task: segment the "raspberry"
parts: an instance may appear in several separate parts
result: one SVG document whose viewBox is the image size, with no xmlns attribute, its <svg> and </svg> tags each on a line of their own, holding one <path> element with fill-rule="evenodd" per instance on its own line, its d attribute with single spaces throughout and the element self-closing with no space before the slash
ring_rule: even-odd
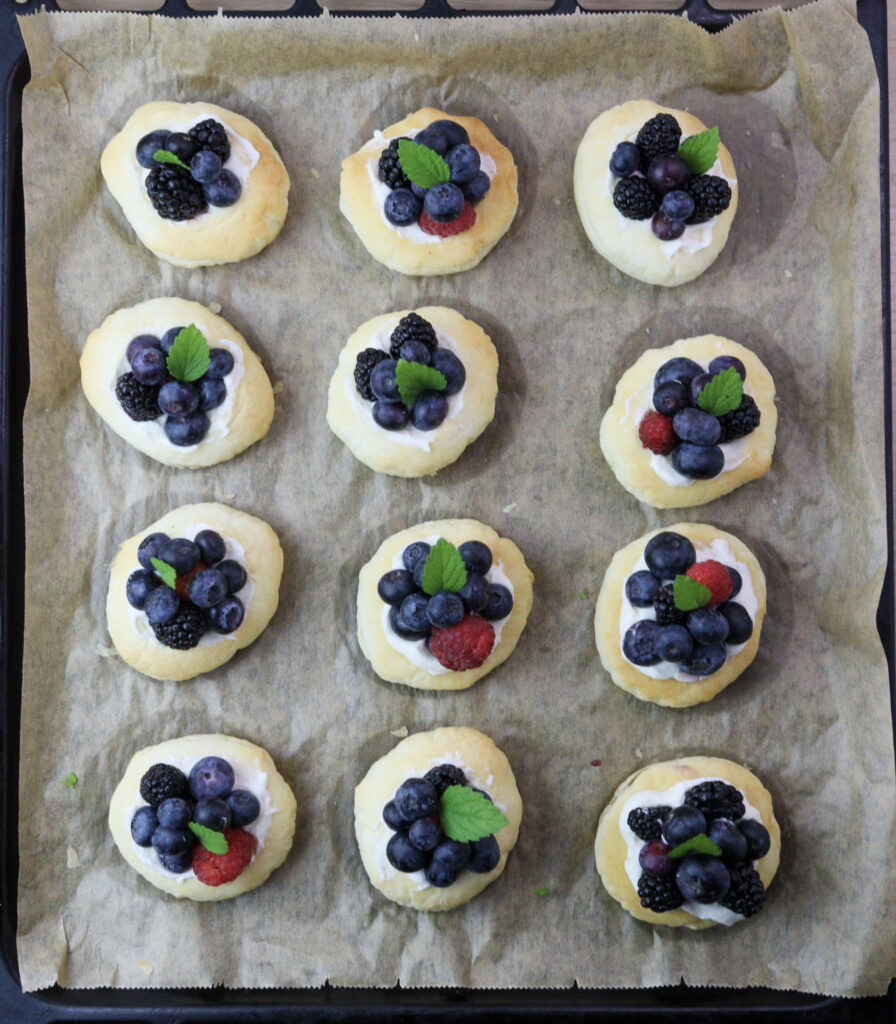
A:
<svg viewBox="0 0 896 1024">
<path fill-rule="evenodd" d="M 214 854 L 198 843 L 194 849 L 192 866 L 197 878 L 203 883 L 210 886 L 217 886 L 232 881 L 238 877 L 246 866 L 251 862 L 257 847 L 257 839 L 251 834 L 240 828 L 226 828 L 223 833 L 228 845 L 228 852 L 224 854 Z"/>
<path fill-rule="evenodd" d="M 716 605 L 727 601 L 733 591 L 733 582 L 726 566 L 715 560 L 711 559 L 695 563 L 685 574 L 708 588 L 711 592 L 710 605 Z"/>
<path fill-rule="evenodd" d="M 445 223 L 433 221 L 424 210 L 419 214 L 418 225 L 424 232 L 441 237 L 454 236 L 472 227 L 476 221 L 476 212 L 471 203 L 466 201 L 459 217 L 452 221 Z"/>
<path fill-rule="evenodd" d="M 442 666 L 452 671 L 462 671 L 477 668 L 484 663 L 494 646 L 495 634 L 491 623 L 476 615 L 466 614 L 457 625 L 446 628 L 433 628 L 430 640 L 430 650 Z"/>
<path fill-rule="evenodd" d="M 673 430 L 672 418 L 655 411 L 648 411 L 644 416 L 639 424 L 638 433 L 643 447 L 656 454 L 667 455 L 676 447 L 679 441 Z"/>
</svg>

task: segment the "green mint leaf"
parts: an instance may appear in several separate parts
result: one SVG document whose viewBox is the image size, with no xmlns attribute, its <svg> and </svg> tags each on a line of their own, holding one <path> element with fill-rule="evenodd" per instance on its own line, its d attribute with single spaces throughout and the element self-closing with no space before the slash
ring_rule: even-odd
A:
<svg viewBox="0 0 896 1024">
<path fill-rule="evenodd" d="M 397 147 L 400 166 L 405 174 L 414 184 L 427 189 L 441 183 L 448 182 L 450 178 L 450 169 L 447 163 L 439 154 L 425 146 L 408 139 L 400 139 Z"/>
<path fill-rule="evenodd" d="M 588 588 L 586 588 L 579 592 L 579 598 L 584 599 L 588 599 L 590 595 Z"/>
<path fill-rule="evenodd" d="M 178 334 L 167 356 L 167 370 L 176 379 L 186 382 L 191 382 L 200 379 L 209 367 L 210 359 L 208 342 L 200 331 L 194 324 L 190 324 Z"/>
<path fill-rule="evenodd" d="M 440 802 L 440 819 L 443 832 L 450 838 L 459 842 L 473 841 L 492 835 L 508 824 L 508 819 L 494 804 L 481 794 L 464 785 L 451 785 L 443 792 Z"/>
<path fill-rule="evenodd" d="M 421 363 L 411 362 L 400 358 L 397 363 L 395 376 L 402 402 L 410 409 L 422 393 L 427 390 L 440 391 L 444 390 L 447 386 L 446 378 L 439 370 Z"/>
<path fill-rule="evenodd" d="M 150 560 L 153 568 L 164 584 L 174 590 L 176 583 L 176 571 L 172 566 L 160 559 L 153 557 Z"/>
<path fill-rule="evenodd" d="M 533 891 L 535 895 L 541 897 L 547 896 L 549 894 L 549 890 L 546 888 L 539 888 Z"/>
<path fill-rule="evenodd" d="M 211 853 L 221 855 L 227 853 L 229 848 L 227 841 L 223 833 L 211 829 L 192 821 L 188 823 L 188 827 L 197 837 L 202 845 Z"/>
<path fill-rule="evenodd" d="M 704 854 L 717 857 L 721 855 L 721 850 L 704 832 L 693 837 L 673 848 L 667 853 L 670 858 L 681 858 L 689 854 Z"/>
<path fill-rule="evenodd" d="M 685 161 L 691 174 L 696 175 L 702 174 L 709 170 L 716 161 L 720 139 L 718 128 L 713 127 L 688 138 L 683 141 L 679 147 L 678 153 Z"/>
<path fill-rule="evenodd" d="M 712 415 L 719 417 L 738 408 L 743 398 L 743 382 L 735 367 L 730 367 L 719 373 L 714 375 L 699 394 L 698 403 L 700 409 Z"/>
<path fill-rule="evenodd" d="M 422 581 L 423 592 L 431 596 L 440 591 L 458 592 L 467 583 L 467 571 L 462 558 L 455 546 L 443 538 L 439 538 L 430 551 L 424 566 Z"/>
<path fill-rule="evenodd" d="M 60 784 L 71 789 L 74 789 L 78 781 L 78 777 L 72 770 L 64 780 L 60 780 Z"/>
<path fill-rule="evenodd" d="M 704 606 L 710 601 L 712 595 L 710 589 L 692 578 L 685 575 L 677 575 L 673 583 L 673 597 L 674 605 L 678 610 L 688 612 Z"/>
<path fill-rule="evenodd" d="M 153 154 L 153 159 L 159 163 L 174 165 L 188 172 L 190 171 L 190 167 L 182 161 L 174 154 L 166 150 L 160 149 Z"/>
</svg>

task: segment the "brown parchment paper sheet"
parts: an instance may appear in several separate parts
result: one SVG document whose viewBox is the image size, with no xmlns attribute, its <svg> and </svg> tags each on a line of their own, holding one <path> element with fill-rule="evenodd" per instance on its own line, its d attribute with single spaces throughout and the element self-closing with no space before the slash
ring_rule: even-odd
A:
<svg viewBox="0 0 896 1024">
<path fill-rule="evenodd" d="M 32 386 L 26 415 L 27 613 L 21 752 L 19 955 L 24 988 L 48 986 L 362 986 L 562 986 L 751 985 L 845 994 L 882 993 L 894 969 L 894 779 L 887 679 L 874 619 L 885 566 L 877 83 L 865 34 L 837 2 L 752 16 L 714 38 L 682 19 L 651 15 L 410 21 L 391 19 L 246 20 L 40 14 L 21 20 L 34 76 L 23 102 Z M 771 789 L 784 833 L 783 863 L 762 916 L 731 930 L 655 931 L 622 912 L 598 882 L 591 852 L 598 816 L 617 784 L 638 766 L 688 751 L 724 755 L 753 767 Z M 596 657 L 592 627 L 595 594 L 613 552 L 644 532 L 681 516 L 735 532 L 755 550 L 769 579 L 769 613 L 756 663 L 711 704 L 680 712 L 641 703 L 612 685 Z M 80 393 L 77 359 L 87 333 L 114 309 L 167 293 L 215 304 L 249 338 L 277 385 L 277 412 L 269 438 L 227 465 L 191 472 L 164 468 L 132 450 L 99 421 Z M 134 750 L 163 739 L 202 730 L 230 733 L 264 744 L 298 794 L 298 831 L 290 859 L 259 891 L 225 904 L 195 905 L 166 898 L 123 864 L 104 823 L 108 799 Z M 397 742 L 393 731 L 466 723 L 491 734 L 511 759 L 525 803 L 521 838 L 503 877 L 472 903 L 448 915 L 420 915 L 387 902 L 367 883 L 353 839 L 352 790 L 369 765 Z M 287 553 L 279 613 L 255 645 L 214 674 L 180 685 L 145 679 L 110 652 L 103 614 L 109 564 L 120 543 L 170 508 L 194 500 L 222 500 L 269 520 Z M 476 516 L 518 542 L 536 576 L 536 604 L 515 655 L 469 692 L 418 693 L 378 681 L 358 649 L 354 626 L 356 573 L 385 536 L 425 518 Z M 598 424 L 618 378 L 644 348 L 712 330 L 751 345 L 774 374 L 780 398 L 780 436 L 770 475 L 700 510 L 660 513 L 638 505 L 616 482 L 597 448 Z M 236 266 L 186 271 L 157 260 L 140 245 L 100 179 L 98 154 L 138 104 L 152 98 L 206 99 L 252 117 L 274 141 L 292 175 L 291 207 L 283 235 L 259 256 Z M 666 291 L 627 279 L 591 251 L 571 198 L 574 150 L 591 120 L 614 103 L 642 96 L 687 109 L 720 128 L 737 165 L 741 204 L 726 251 L 696 283 Z M 436 279 L 406 279 L 372 262 L 337 208 L 340 161 L 381 128 L 423 104 L 482 117 L 514 152 L 520 173 L 521 208 L 508 235 L 475 271 Z M 381 312 L 433 303 L 452 305 L 485 326 L 501 356 L 495 423 L 459 461 L 430 480 L 400 480 L 372 474 L 325 427 L 326 386 L 344 341 L 360 322 Z M 58 783 L 73 769 L 80 779 L 74 791 Z"/>
</svg>

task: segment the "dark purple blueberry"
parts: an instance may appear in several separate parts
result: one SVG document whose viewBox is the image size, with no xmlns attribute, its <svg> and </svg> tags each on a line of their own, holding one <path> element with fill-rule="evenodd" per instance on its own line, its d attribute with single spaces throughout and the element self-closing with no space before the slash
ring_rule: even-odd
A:
<svg viewBox="0 0 896 1024">
<path fill-rule="evenodd" d="M 429 347 L 421 341 L 414 339 L 410 339 L 401 346 L 400 353 L 400 357 L 406 361 L 429 365 L 431 361 L 431 352 Z"/>
<path fill-rule="evenodd" d="M 209 620 L 213 629 L 217 632 L 225 635 L 235 632 L 242 623 L 245 617 L 245 608 L 240 598 L 234 595 L 228 595 L 217 604 L 208 610 Z"/>
<path fill-rule="evenodd" d="M 172 567 L 178 575 L 189 573 L 195 568 L 201 558 L 201 550 L 195 542 L 186 538 L 174 538 L 163 544 L 158 557 Z"/>
<path fill-rule="evenodd" d="M 708 676 L 722 667 L 727 659 L 727 652 L 725 644 L 705 645 L 696 644 L 689 658 L 682 661 L 678 666 L 686 673 L 697 676 Z"/>
<path fill-rule="evenodd" d="M 172 797 L 165 800 L 158 806 L 156 813 L 160 824 L 173 829 L 186 829 L 192 818 L 193 809 L 191 804 L 188 800 L 177 797 Z"/>
<path fill-rule="evenodd" d="M 744 364 L 739 358 L 729 355 L 716 356 L 709 364 L 707 372 L 711 375 L 716 375 L 730 368 L 735 368 L 742 381 L 746 379 L 746 369 Z"/>
<path fill-rule="evenodd" d="M 684 857 L 676 872 L 676 883 L 681 893 L 686 899 L 702 904 L 716 903 L 726 894 L 730 886 L 730 875 L 728 869 L 719 858 L 698 854 Z"/>
<path fill-rule="evenodd" d="M 769 852 L 771 842 L 769 832 L 762 823 L 754 819 L 744 818 L 737 823 L 737 827 L 746 839 L 748 844 L 748 851 L 747 856 L 749 860 L 754 861 L 759 859 Z"/>
<path fill-rule="evenodd" d="M 465 199 L 474 205 L 481 201 L 488 192 L 490 188 L 490 179 L 487 173 L 483 170 L 479 170 L 469 181 L 464 184 L 462 189 Z"/>
<path fill-rule="evenodd" d="M 234 772 L 231 764 L 221 757 L 211 755 L 203 758 L 196 762 L 189 775 L 189 788 L 195 799 L 200 800 L 223 798 L 233 789 L 234 781 Z"/>
<path fill-rule="evenodd" d="M 237 561 L 230 559 L 225 559 L 217 564 L 215 567 L 224 574 L 228 584 L 228 589 L 231 594 L 239 592 L 245 585 L 247 578 L 247 573 L 244 567 Z"/>
<path fill-rule="evenodd" d="M 147 804 L 137 809 L 131 820 L 130 831 L 134 842 L 141 847 L 150 847 L 152 840 L 152 836 L 158 825 L 156 810 Z"/>
<path fill-rule="evenodd" d="M 740 591 L 742 587 L 742 578 L 739 571 L 730 566 L 726 566 L 727 569 L 732 581 L 732 590 L 729 596 L 729 600 L 737 595 Z"/>
<path fill-rule="evenodd" d="M 678 574 L 686 574 L 688 569 L 696 562 L 696 551 L 690 540 L 680 534 L 669 531 L 665 531 L 657 534 L 648 541 L 645 547 L 644 558 L 649 570 L 660 580 L 673 579 Z"/>
<path fill-rule="evenodd" d="M 198 410 L 186 415 L 168 416 L 164 423 L 164 430 L 167 438 L 172 444 L 183 447 L 188 447 L 200 443 L 205 436 L 209 427 L 209 419 L 205 411 Z"/>
<path fill-rule="evenodd" d="M 471 787 L 472 791 L 479 794 L 486 800 L 490 803 L 494 803 L 493 802 L 491 795 L 485 791 L 476 787 Z"/>
<path fill-rule="evenodd" d="M 436 429 L 446 418 L 448 411 L 448 404 L 447 399 L 442 392 L 429 390 L 423 392 L 416 400 L 410 412 L 410 419 L 415 428 L 422 431 L 428 431 Z"/>
<path fill-rule="evenodd" d="M 174 855 L 182 853 L 192 846 L 191 833 L 183 829 L 174 829 L 160 824 L 153 833 L 151 843 L 154 850 L 160 855 Z"/>
<path fill-rule="evenodd" d="M 406 406 L 400 401 L 394 401 L 379 399 L 372 406 L 372 416 L 375 423 L 386 430 L 396 430 L 404 428 L 410 420 L 410 413 Z"/>
<path fill-rule="evenodd" d="M 167 355 L 176 340 L 178 335 L 185 329 L 183 326 L 176 326 L 166 331 L 161 338 L 160 346 L 163 352 Z"/>
<path fill-rule="evenodd" d="M 654 643 L 659 627 L 654 619 L 642 619 L 632 624 L 624 634 L 622 647 L 624 656 L 634 665 L 643 666 L 649 666 L 657 664 L 660 660 L 654 649 Z"/>
<path fill-rule="evenodd" d="M 181 132 L 172 132 L 169 135 L 164 148 L 169 152 L 175 155 L 184 163 L 188 165 L 197 151 L 197 147 L 194 141 L 187 133 Z"/>
<path fill-rule="evenodd" d="M 654 376 L 654 386 L 655 390 L 661 384 L 671 380 L 677 380 L 686 385 L 694 378 L 704 372 L 703 367 L 695 361 L 685 357 L 676 357 L 663 363 Z"/>
<path fill-rule="evenodd" d="M 730 865 L 741 863 L 747 859 L 748 851 L 748 842 L 746 838 L 734 823 L 724 818 L 715 818 L 709 825 L 707 835 L 721 850 L 721 858 L 725 864 Z"/>
<path fill-rule="evenodd" d="M 222 560 L 226 553 L 226 545 L 219 533 L 210 529 L 204 529 L 196 534 L 194 542 L 200 550 L 201 560 L 208 565 L 212 565 Z"/>
<path fill-rule="evenodd" d="M 649 184 L 659 193 L 664 194 L 680 189 L 686 184 L 691 176 L 685 159 L 676 153 L 655 156 L 649 164 L 646 176 Z"/>
<path fill-rule="evenodd" d="M 448 139 L 445 133 L 436 128 L 429 127 L 424 129 L 415 136 L 412 141 L 416 143 L 427 147 L 442 156 L 444 156 L 449 147 Z"/>
<path fill-rule="evenodd" d="M 707 822 L 705 817 L 701 811 L 688 805 L 682 805 L 671 810 L 662 822 L 662 838 L 671 847 L 677 846 L 698 835 L 706 833 Z"/>
<path fill-rule="evenodd" d="M 724 467 L 724 454 L 718 445 L 706 446 L 689 443 L 681 443 L 673 450 L 670 457 L 674 469 L 684 476 L 694 479 L 710 479 L 719 475 Z"/>
<path fill-rule="evenodd" d="M 408 823 L 399 814 L 395 805 L 394 800 L 391 800 L 384 806 L 382 815 L 384 822 L 394 831 L 408 831 Z"/>
<path fill-rule="evenodd" d="M 443 134 L 447 140 L 449 148 L 450 147 L 470 142 L 469 136 L 465 128 L 460 124 L 449 119 L 440 119 L 431 123 L 427 127 L 426 131 L 434 129 L 437 130 Z"/>
<path fill-rule="evenodd" d="M 154 335 L 146 334 L 135 336 L 128 344 L 126 352 L 126 357 L 129 364 L 133 365 L 133 360 L 138 352 L 148 349 L 157 349 L 161 352 L 161 343 L 159 338 Z"/>
<path fill-rule="evenodd" d="M 450 785 L 467 785 L 467 780 L 463 770 L 456 766 L 448 763 L 444 763 L 433 768 L 426 772 L 424 778 L 433 784 L 440 796 Z"/>
<path fill-rule="evenodd" d="M 140 610 L 144 608 L 146 598 L 151 591 L 162 583 L 153 570 L 138 569 L 131 573 L 126 582 L 126 598 L 129 604 L 136 609 Z"/>
<path fill-rule="evenodd" d="M 402 569 L 394 569 L 384 574 L 378 581 L 377 590 L 379 597 L 388 604 L 397 606 L 401 604 L 406 597 L 415 592 L 416 588 L 412 575 L 409 571 Z"/>
<path fill-rule="evenodd" d="M 412 823 L 408 831 L 408 839 L 412 845 L 423 851 L 432 851 L 442 839 L 443 835 L 440 825 L 431 818 L 421 818 Z"/>
<path fill-rule="evenodd" d="M 165 149 L 170 133 L 166 130 L 156 130 L 142 137 L 136 145 L 136 158 L 141 167 L 151 169 L 158 165 L 153 156 L 157 151 Z"/>
<path fill-rule="evenodd" d="M 423 202 L 411 189 L 402 187 L 391 190 L 384 201 L 383 211 L 388 221 L 392 224 L 399 227 L 415 224 L 423 207 Z"/>
<path fill-rule="evenodd" d="M 402 553 L 402 562 L 405 569 L 412 572 L 418 562 L 421 558 L 425 560 L 431 550 L 431 546 L 425 542 L 421 541 L 416 541 L 406 547 Z"/>
<path fill-rule="evenodd" d="M 442 394 L 448 397 L 460 391 L 465 384 L 466 376 L 465 368 L 462 362 L 454 353 L 447 349 L 439 347 L 431 354 L 431 365 L 442 373 L 446 380 L 446 386 Z"/>
<path fill-rule="evenodd" d="M 664 877 L 670 875 L 676 866 L 675 862 L 667 855 L 671 847 L 660 840 L 651 840 L 644 844 L 638 855 L 639 864 L 644 871 L 656 877 Z"/>
<path fill-rule="evenodd" d="M 209 350 L 209 365 L 206 371 L 206 376 L 214 379 L 219 379 L 223 378 L 233 370 L 234 364 L 234 356 L 229 350 L 222 348 L 214 348 Z"/>
<path fill-rule="evenodd" d="M 426 879 L 433 887 L 440 888 L 446 888 L 455 882 L 460 872 L 458 870 L 447 867 L 442 864 L 431 861 L 426 866 L 424 870 Z"/>
<path fill-rule="evenodd" d="M 508 588 L 501 584 L 491 583 L 488 602 L 480 613 L 481 617 L 490 621 L 497 621 L 505 618 L 511 613 L 513 606 L 513 596 Z"/>
<path fill-rule="evenodd" d="M 392 402 L 399 402 L 401 398 L 396 379 L 397 360 L 389 359 L 380 362 L 374 367 L 370 374 L 369 383 L 370 388 L 376 398 Z"/>
<path fill-rule="evenodd" d="M 233 205 L 239 200 L 242 190 L 242 186 L 239 180 L 233 172 L 225 168 L 214 181 L 203 185 L 203 191 L 206 201 L 211 205 L 217 207 L 228 207 Z"/>
<path fill-rule="evenodd" d="M 471 855 L 470 844 L 466 842 L 459 842 L 446 837 L 432 852 L 433 864 L 445 869 L 459 871 L 466 867 Z"/>
<path fill-rule="evenodd" d="M 229 827 L 231 820 L 230 808 L 225 800 L 219 797 L 199 800 L 193 810 L 193 821 L 197 824 L 218 832 L 223 832 L 225 828 Z"/>
<path fill-rule="evenodd" d="M 426 866 L 429 860 L 429 854 L 415 847 L 410 842 L 406 833 L 397 832 L 390 837 L 386 847 L 386 855 L 391 865 L 399 871 L 408 873 L 420 870 Z"/>
<path fill-rule="evenodd" d="M 640 154 L 636 144 L 628 141 L 622 141 L 615 148 L 609 162 L 609 170 L 618 177 L 627 177 L 639 168 Z"/>
<path fill-rule="evenodd" d="M 729 633 L 729 625 L 723 614 L 716 607 L 702 607 L 688 613 L 686 624 L 687 630 L 698 644 L 708 645 L 724 643 Z M 674 660 L 686 660 L 684 657 Z"/>
<path fill-rule="evenodd" d="M 210 609 L 221 602 L 228 594 L 228 585 L 225 577 L 217 568 L 208 568 L 197 573 L 190 582 L 188 590 L 190 601 L 199 608 Z"/>
<path fill-rule="evenodd" d="M 180 609 L 180 601 L 175 591 L 168 587 L 160 585 L 147 594 L 144 604 L 144 611 L 149 622 L 158 625 L 163 625 L 173 620 L 177 615 Z"/>
<path fill-rule="evenodd" d="M 458 594 L 445 591 L 439 591 L 430 598 L 427 605 L 427 616 L 431 624 L 437 628 L 449 628 L 458 624 L 464 616 L 465 610 L 463 602 Z"/>
<path fill-rule="evenodd" d="M 438 223 L 446 223 L 456 220 L 463 210 L 465 201 L 463 193 L 458 185 L 451 182 L 437 184 L 428 190 L 423 202 L 423 208 L 429 217 Z"/>
<path fill-rule="evenodd" d="M 661 241 L 671 241 L 681 237 L 683 234 L 686 226 L 684 221 L 671 219 L 662 212 L 658 211 L 653 216 L 651 220 L 651 229 L 654 235 Z"/>
<path fill-rule="evenodd" d="M 660 661 L 678 662 L 687 658 L 693 650 L 694 642 L 688 630 L 683 626 L 673 624 L 658 627 L 654 639 L 654 652 Z"/>
<path fill-rule="evenodd" d="M 639 570 L 629 576 L 625 584 L 625 594 L 630 603 L 636 607 L 653 607 L 654 599 L 660 587 L 660 581 L 650 570 Z"/>
<path fill-rule="evenodd" d="M 181 874 L 192 868 L 193 846 L 191 842 L 186 849 L 176 854 L 159 854 L 159 860 L 162 867 L 166 870 L 174 874 Z M 187 833 L 188 837 L 192 833 Z"/>
<path fill-rule="evenodd" d="M 484 577 L 469 572 L 466 584 L 458 593 L 466 608 L 471 613 L 479 613 L 487 606 L 491 588 L 488 580 Z"/>
<path fill-rule="evenodd" d="M 439 805 L 439 795 L 432 783 L 425 779 L 412 777 L 401 784 L 395 793 L 394 800 L 398 812 L 405 821 L 412 822 L 435 815 L 438 811 Z"/>
<path fill-rule="evenodd" d="M 688 406 L 676 413 L 673 419 L 673 429 L 676 435 L 683 441 L 696 445 L 707 447 L 715 445 L 718 441 L 721 434 L 721 425 L 718 418 L 697 408 Z"/>
<path fill-rule="evenodd" d="M 405 626 L 399 618 L 399 607 L 394 605 L 389 607 L 388 619 L 389 625 L 393 632 L 399 637 L 406 640 L 414 641 L 423 639 L 430 635 L 431 627 L 427 624 L 426 630 L 422 631 Z"/>
<path fill-rule="evenodd" d="M 428 190 L 429 189 L 412 182 L 410 188 L 414 195 L 418 197 L 421 201 L 424 198 Z"/>
<path fill-rule="evenodd" d="M 703 389 L 709 382 L 714 375 L 705 372 L 701 372 L 692 379 L 689 384 L 689 396 L 692 407 L 699 408 L 699 396 Z"/>
<path fill-rule="evenodd" d="M 694 198 L 686 191 L 677 189 L 669 191 L 665 194 L 660 207 L 661 212 L 670 220 L 679 221 L 685 221 L 694 212 Z"/>
<path fill-rule="evenodd" d="M 217 180 L 221 173 L 223 164 L 220 156 L 212 150 L 204 149 L 196 153 L 189 164 L 192 177 L 202 184 L 209 184 Z"/>
<path fill-rule="evenodd" d="M 191 384 L 178 380 L 169 380 L 160 387 L 158 398 L 159 409 L 168 415 L 183 416 L 189 415 L 198 408 L 200 400 L 199 390 Z"/>
<path fill-rule="evenodd" d="M 468 572 L 485 576 L 492 566 L 493 558 L 490 548 L 484 542 L 473 540 L 464 543 L 459 546 L 458 551 Z"/>
<path fill-rule="evenodd" d="M 421 590 L 423 589 L 423 575 L 426 564 L 426 559 L 422 558 L 417 561 L 412 572 L 412 573 L 416 587 Z"/>
<path fill-rule="evenodd" d="M 199 400 L 199 409 L 207 412 L 222 405 L 227 395 L 227 387 L 223 380 L 205 377 L 198 382 Z"/>
<path fill-rule="evenodd" d="M 480 171 L 480 156 L 477 150 L 471 144 L 465 143 L 450 148 L 445 155 L 445 159 L 450 171 L 450 181 L 459 185 L 463 185 L 470 181 Z"/>
<path fill-rule="evenodd" d="M 145 569 L 152 570 L 151 558 L 155 557 L 159 557 L 159 551 L 170 539 L 168 535 L 160 532 L 154 532 L 143 539 L 138 546 L 137 556 L 141 566 Z"/>
<path fill-rule="evenodd" d="M 501 854 L 500 847 L 495 835 L 491 835 L 470 842 L 470 858 L 466 865 L 466 870 L 479 874 L 484 874 L 493 870 L 500 863 Z"/>
<path fill-rule="evenodd" d="M 257 797 L 248 790 L 234 789 L 226 798 L 226 802 L 231 814 L 231 825 L 242 828 L 251 823 L 257 818 L 260 812 L 260 803 Z"/>
<path fill-rule="evenodd" d="M 427 614 L 428 599 L 424 594 L 414 593 L 405 598 L 399 608 L 397 618 L 401 625 L 405 630 L 419 634 L 429 635 L 431 627 Z"/>
<path fill-rule="evenodd" d="M 148 385 L 160 385 L 167 377 L 167 359 L 159 347 L 149 347 L 138 350 L 131 361 L 132 372 L 139 382 Z"/>
<path fill-rule="evenodd" d="M 655 410 L 666 416 L 673 416 L 678 412 L 688 406 L 688 395 L 686 386 L 678 381 L 666 381 L 654 390 L 652 402 Z"/>
<path fill-rule="evenodd" d="M 720 605 L 718 609 L 727 622 L 729 627 L 726 642 L 731 645 L 738 645 L 747 642 L 753 633 L 753 622 L 749 614 L 743 606 L 736 602 L 729 601 Z"/>
</svg>

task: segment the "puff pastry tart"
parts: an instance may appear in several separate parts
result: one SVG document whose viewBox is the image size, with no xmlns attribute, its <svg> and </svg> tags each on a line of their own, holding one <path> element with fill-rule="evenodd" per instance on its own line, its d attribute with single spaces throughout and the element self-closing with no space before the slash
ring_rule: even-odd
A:
<svg viewBox="0 0 896 1024">
<path fill-rule="evenodd" d="M 431 474 L 456 460 L 466 447 L 482 433 L 493 418 L 497 388 L 498 355 L 490 339 L 478 325 L 446 307 L 424 307 L 415 311 L 405 310 L 376 317 L 363 324 L 347 342 L 330 383 L 327 416 L 330 427 L 359 460 L 378 472 L 407 477 Z"/>
<path fill-rule="evenodd" d="M 771 375 L 756 355 L 738 343 L 714 334 L 679 340 L 666 348 L 647 350 L 620 379 L 611 405 L 600 423 L 601 450 L 620 483 L 638 499 L 656 508 L 679 508 L 705 504 L 766 473 L 771 465 L 777 422 L 774 385 Z"/>
<path fill-rule="evenodd" d="M 422 108 L 376 135 L 342 164 L 339 206 L 372 256 L 390 268 L 405 274 L 421 276 L 453 273 L 474 268 L 508 230 L 518 207 L 517 173 L 511 152 L 497 140 L 484 123 L 475 117 L 449 115 L 432 108 Z"/>
<path fill-rule="evenodd" d="M 583 226 L 596 251 L 625 273 L 649 284 L 675 286 L 693 280 L 710 266 L 725 244 L 738 202 L 736 174 L 730 153 L 699 119 L 684 111 L 661 107 L 648 100 L 636 100 L 614 107 L 593 120 L 579 146 L 574 167 L 574 195 Z"/>
<path fill-rule="evenodd" d="M 359 575 L 357 610 L 359 645 L 376 673 L 383 679 L 423 689 L 463 690 L 509 658 L 515 647 L 531 610 L 533 577 L 516 545 L 476 519 L 428 521 L 387 538 Z"/>
<path fill-rule="evenodd" d="M 780 860 L 780 830 L 774 816 L 770 795 L 754 773 L 731 761 L 714 757 L 694 756 L 653 764 L 635 772 L 619 786 L 600 818 L 595 843 L 596 867 L 608 892 L 635 917 L 651 924 L 702 929 L 718 924 L 729 926 L 760 912 Z"/>
<path fill-rule="evenodd" d="M 221 666 L 260 635 L 277 609 L 284 555 L 275 532 L 264 521 L 216 502 L 181 506 L 124 542 L 112 565 L 106 607 L 109 632 L 119 653 L 128 664 L 151 677 L 183 681 Z"/>
<path fill-rule="evenodd" d="M 200 901 L 229 899 L 260 886 L 286 858 L 293 842 L 297 800 L 265 750 L 246 740 L 218 734 L 181 736 L 141 750 L 133 756 L 111 799 L 108 820 L 113 837 L 124 859 L 149 882 L 172 896 Z"/>
<path fill-rule="evenodd" d="M 100 160 L 103 177 L 141 241 L 159 257 L 179 266 L 192 267 L 230 263 L 255 255 L 277 237 L 287 214 L 289 178 L 282 161 L 267 137 L 248 118 L 209 103 L 152 102 L 139 107 L 105 149 Z"/>
<path fill-rule="evenodd" d="M 233 457 L 267 434 L 274 412 L 273 390 L 265 370 L 243 337 L 229 323 L 200 304 L 175 297 L 153 299 L 113 313 L 88 336 L 81 358 L 81 383 L 88 401 L 116 433 L 142 452 L 168 465 L 190 468 L 209 466 Z"/>
<path fill-rule="evenodd" d="M 596 605 L 595 628 L 597 646 L 602 662 L 616 684 L 641 699 L 667 706 L 685 707 L 709 700 L 732 682 L 752 663 L 757 651 L 766 605 L 765 576 L 751 551 L 735 537 L 706 524 L 678 523 L 666 529 L 653 531 L 617 552 L 607 570 Z"/>
<path fill-rule="evenodd" d="M 372 884 L 391 900 L 419 910 L 438 911 L 451 909 L 470 900 L 500 875 L 517 840 L 523 806 L 509 762 L 489 737 L 469 727 L 448 727 L 410 736 L 373 764 L 355 791 L 355 829 L 362 860 Z"/>
</svg>

